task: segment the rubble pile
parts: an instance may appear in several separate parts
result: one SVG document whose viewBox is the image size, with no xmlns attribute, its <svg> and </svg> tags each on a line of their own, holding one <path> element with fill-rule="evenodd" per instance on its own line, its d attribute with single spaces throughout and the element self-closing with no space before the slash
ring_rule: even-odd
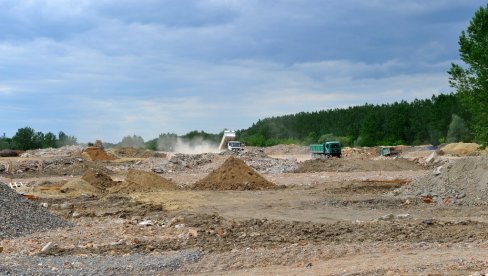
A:
<svg viewBox="0 0 488 276">
<path fill-rule="evenodd" d="M 292 172 L 298 169 L 298 164 L 297 160 L 293 158 L 283 159 L 266 157 L 264 158 L 254 158 L 244 159 L 247 165 L 248 165 L 257 171 L 261 173 L 267 173 L 276 174 L 281 173 Z"/>
<path fill-rule="evenodd" d="M 180 188 L 173 181 L 160 176 L 154 173 L 150 172 L 142 171 L 138 170 L 130 169 L 125 180 L 122 184 L 116 186 L 109 190 L 112 193 L 127 193 L 148 192 L 152 192 L 172 190 L 177 190 Z"/>
<path fill-rule="evenodd" d="M 163 158 L 167 157 L 165 153 L 161 153 L 145 149 L 129 147 L 124 147 L 120 148 L 115 148 L 110 151 L 115 155 L 120 158 L 149 158 L 154 157 Z"/>
<path fill-rule="evenodd" d="M 268 181 L 252 168 L 246 165 L 244 161 L 235 157 L 231 156 L 216 170 L 212 172 L 207 176 L 194 184 L 194 189 L 201 190 L 259 190 L 272 189 L 276 188 L 276 185 Z"/>
<path fill-rule="evenodd" d="M 69 146 L 65 146 L 58 148 L 50 148 L 44 149 L 30 150 L 26 152 L 21 154 L 20 157 L 28 158 L 37 157 L 58 157 L 63 156 L 67 157 L 72 156 L 80 156 L 82 151 L 86 148 L 84 146 L 76 145 L 73 145 Z"/>
<path fill-rule="evenodd" d="M 409 160 L 402 158 L 393 158 L 390 157 L 386 158 L 376 158 L 367 160 L 357 159 L 332 158 L 326 159 L 319 159 L 309 160 L 299 163 L 298 168 L 295 172 L 298 173 L 323 172 L 355 172 L 378 171 L 397 171 L 412 170 L 410 171 L 424 170 L 424 168 L 418 164 Z"/>
<path fill-rule="evenodd" d="M 427 203 L 433 203 L 447 205 L 453 204 L 468 205 L 484 205 L 488 203 L 488 156 L 480 156 L 478 157 L 471 157 L 454 160 L 436 168 L 429 174 L 393 192 L 396 195 L 410 197 L 421 197 Z"/>
<path fill-rule="evenodd" d="M 56 158 L 31 160 L 21 160 L 9 161 L 0 159 L 0 175 L 22 176 L 22 177 L 41 174 L 46 175 L 81 175 L 89 168 L 96 168 L 99 170 L 104 170 L 105 174 L 110 171 L 95 162 L 87 161 L 82 158 L 68 157 L 54 157 Z"/>
<path fill-rule="evenodd" d="M 288 144 L 290 145 L 277 145 L 269 147 L 264 148 L 263 152 L 269 155 L 284 155 L 282 154 L 289 155 L 297 155 L 310 154 L 309 148 L 308 146 L 304 146 L 292 144 Z"/>
<path fill-rule="evenodd" d="M 0 240 L 6 238 L 25 235 L 41 231 L 62 227 L 67 227 L 72 225 L 70 223 L 48 212 L 45 208 L 26 199 L 11 189 L 5 184 L 0 182 Z"/>
<path fill-rule="evenodd" d="M 203 166 L 207 164 L 211 163 L 216 154 L 212 153 L 192 154 L 182 154 L 178 153 L 171 157 L 169 161 L 172 171 L 179 171 L 187 169 L 195 168 Z"/>
</svg>

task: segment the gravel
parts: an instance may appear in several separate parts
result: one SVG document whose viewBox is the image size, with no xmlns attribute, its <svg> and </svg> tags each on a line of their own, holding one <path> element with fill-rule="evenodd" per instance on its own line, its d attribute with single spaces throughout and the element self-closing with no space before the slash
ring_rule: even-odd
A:
<svg viewBox="0 0 488 276">
<path fill-rule="evenodd" d="M 486 205 L 488 202 L 488 156 L 478 156 L 476 157 L 467 157 L 454 160 L 436 168 L 430 173 L 408 185 L 402 187 L 397 190 L 391 193 L 400 196 L 430 198 L 435 203 L 439 205 L 449 205 L 453 204 L 466 205 Z"/>
<path fill-rule="evenodd" d="M 23 256 L 19 257 L 13 256 L 0 258 L 0 275 L 159 275 L 165 272 L 173 272 L 177 270 L 187 263 L 194 263 L 199 261 L 203 255 L 200 251 L 192 250 L 184 250 L 186 251 L 174 252 L 158 255 L 149 255 L 135 254 L 120 256 L 51 256 L 47 257 L 33 256 Z"/>
<path fill-rule="evenodd" d="M 43 207 L 24 198 L 5 184 L 0 181 L 0 239 L 26 235 L 31 233 L 62 227 L 67 227 L 72 225 L 70 223 L 50 213 Z"/>
</svg>

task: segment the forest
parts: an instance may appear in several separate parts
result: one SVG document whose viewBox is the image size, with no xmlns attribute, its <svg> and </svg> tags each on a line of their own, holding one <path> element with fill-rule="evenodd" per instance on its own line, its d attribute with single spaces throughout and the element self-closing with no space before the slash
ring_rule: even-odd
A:
<svg viewBox="0 0 488 276">
<path fill-rule="evenodd" d="M 456 94 L 440 94 L 429 99 L 413 101 L 409 103 L 405 101 L 397 102 L 391 104 L 375 105 L 368 104 L 341 109 L 324 110 L 315 112 L 303 112 L 296 114 L 268 118 L 260 120 L 247 129 L 238 132 L 239 138 L 248 145 L 259 146 L 268 146 L 291 143 L 306 144 L 322 142 L 329 140 L 339 140 L 343 145 L 352 146 L 368 146 L 404 144 L 408 145 L 431 144 L 436 145 L 446 142 L 469 141 L 473 139 L 467 122 L 470 118 L 468 113 L 462 106 Z"/>
</svg>

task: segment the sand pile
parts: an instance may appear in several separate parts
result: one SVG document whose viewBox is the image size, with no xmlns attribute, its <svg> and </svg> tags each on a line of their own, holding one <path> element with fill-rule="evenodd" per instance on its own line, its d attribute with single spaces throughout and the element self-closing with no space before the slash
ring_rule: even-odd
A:
<svg viewBox="0 0 488 276">
<path fill-rule="evenodd" d="M 176 190 L 180 188 L 172 181 L 156 174 L 155 173 L 132 169 L 130 169 L 124 182 L 121 184 L 110 189 L 110 193 L 123 193 L 146 192 L 155 192 L 159 191 Z"/>
<path fill-rule="evenodd" d="M 486 151 L 483 151 L 479 149 L 480 147 L 481 146 L 475 143 L 452 143 L 446 145 L 441 148 L 440 149 L 446 154 L 448 154 L 458 156 L 473 156 L 482 154 L 484 152 L 486 155 Z"/>
<path fill-rule="evenodd" d="M 432 172 L 416 181 L 395 191 L 395 194 L 402 196 L 409 196 L 422 197 L 426 201 L 431 201 L 435 203 L 447 205 L 453 204 L 474 205 L 488 204 L 488 156 L 479 156 L 477 157 L 468 157 L 456 160 L 436 168 Z"/>
<path fill-rule="evenodd" d="M 276 185 L 268 181 L 243 161 L 237 158 L 231 156 L 216 170 L 212 172 L 206 177 L 195 183 L 194 189 L 205 190 L 257 190 L 272 189 L 276 187 Z"/>
<path fill-rule="evenodd" d="M 85 171 L 84 175 L 82 176 L 82 180 L 86 181 L 87 182 L 94 187 L 98 189 L 103 191 L 108 189 L 109 188 L 114 186 L 117 185 L 117 182 L 113 181 L 111 177 L 100 171 L 90 169 Z"/>
<path fill-rule="evenodd" d="M 70 223 L 50 213 L 44 208 L 35 203 L 31 202 L 15 192 L 5 184 L 0 182 L 0 240 L 6 238 L 25 235 L 41 231 L 62 227 L 66 227 L 71 225 Z"/>
<path fill-rule="evenodd" d="M 69 194 L 74 195 L 83 195 L 96 196 L 104 192 L 100 189 L 92 185 L 86 181 L 82 179 L 73 179 L 66 183 L 60 188 L 60 192 Z"/>
<path fill-rule="evenodd" d="M 110 155 L 101 148 L 97 147 L 89 147 L 82 151 L 82 156 L 87 159 L 93 161 L 105 161 L 114 160 L 115 158 L 114 156 Z"/>
</svg>

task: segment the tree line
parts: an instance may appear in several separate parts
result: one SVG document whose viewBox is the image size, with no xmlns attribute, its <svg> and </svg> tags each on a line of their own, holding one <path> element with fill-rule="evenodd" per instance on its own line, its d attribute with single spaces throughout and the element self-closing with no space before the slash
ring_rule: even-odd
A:
<svg viewBox="0 0 488 276">
<path fill-rule="evenodd" d="M 263 146 L 292 143 L 302 144 L 319 143 L 330 140 L 339 140 L 342 144 L 350 146 L 370 146 L 406 144 L 410 145 L 429 144 L 436 145 L 443 142 L 472 141 L 472 135 L 468 127 L 467 119 L 470 115 L 463 109 L 457 96 L 453 94 L 442 94 L 425 100 L 415 100 L 409 103 L 405 101 L 397 102 L 390 104 L 376 105 L 368 104 L 341 109 L 333 109 L 314 112 L 303 112 L 296 114 L 268 118 L 258 121 L 249 128 L 238 132 L 239 138 L 248 145 Z"/>
<path fill-rule="evenodd" d="M 10 149 L 15 150 L 25 150 L 45 148 L 56 148 L 68 145 L 77 145 L 77 140 L 74 136 L 70 136 L 61 131 L 56 135 L 51 132 L 44 133 L 40 131 L 36 131 L 29 127 L 25 127 L 17 130 L 14 136 L 10 138 L 5 136 L 5 132 L 0 139 L 0 150 Z"/>
</svg>

